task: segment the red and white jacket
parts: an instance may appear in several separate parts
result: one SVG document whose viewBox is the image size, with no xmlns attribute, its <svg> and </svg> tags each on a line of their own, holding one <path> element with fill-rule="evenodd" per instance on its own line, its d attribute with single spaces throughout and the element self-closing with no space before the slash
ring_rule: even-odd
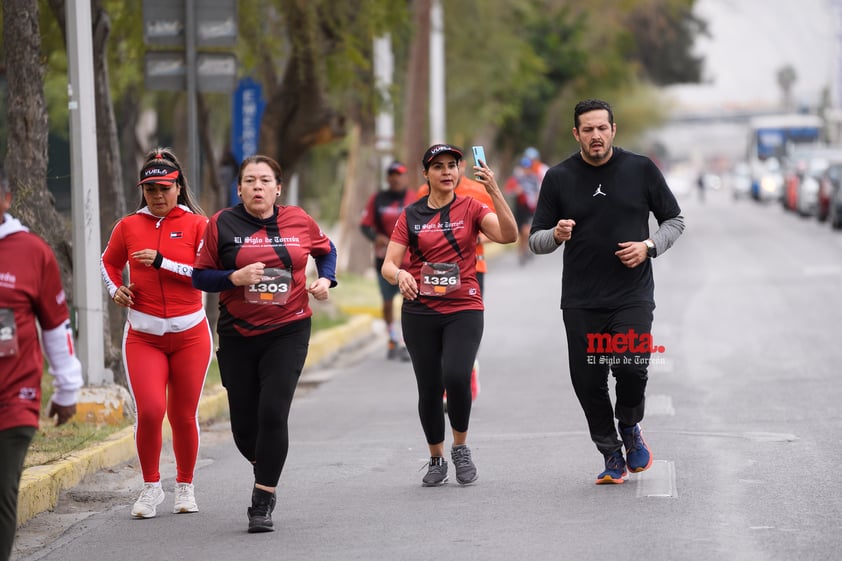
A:
<svg viewBox="0 0 842 561">
<path fill-rule="evenodd" d="M 59 405 L 68 406 L 76 403 L 79 389 L 83 384 L 81 364 L 74 353 L 68 308 L 57 262 L 52 251 L 45 241 L 22 226 L 20 222 L 6 213 L 0 225 L 0 431 L 19 426 L 38 426 L 43 368 L 42 345 L 49 364 L 55 390 L 52 401 Z M 40 326 L 42 344 L 39 343 L 38 326 Z"/>
<path fill-rule="evenodd" d="M 187 330 L 205 319 L 201 292 L 192 286 L 192 265 L 205 233 L 208 218 L 193 213 L 185 206 L 177 205 L 164 217 L 156 217 L 145 207 L 119 221 L 114 228 L 101 260 L 101 273 L 109 294 L 112 298 L 121 285 L 133 284 L 134 303 L 128 313 L 128 322 L 134 330 L 156 335 Z M 131 254 L 144 249 L 155 249 L 163 258 L 159 267 L 146 266 L 131 259 Z M 127 262 L 129 266 L 129 279 L 123 283 L 123 271 Z"/>
</svg>

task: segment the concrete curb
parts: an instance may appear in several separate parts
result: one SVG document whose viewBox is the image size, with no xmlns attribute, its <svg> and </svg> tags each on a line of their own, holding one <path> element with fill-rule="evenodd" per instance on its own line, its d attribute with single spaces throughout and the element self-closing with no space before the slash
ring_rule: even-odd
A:
<svg viewBox="0 0 842 561">
<path fill-rule="evenodd" d="M 40 513 L 55 508 L 61 491 L 78 485 L 87 475 L 128 461 L 135 457 L 134 427 L 127 427 L 99 443 L 71 454 L 56 463 L 28 468 L 22 474 L 18 500 L 18 526 Z M 333 356 L 342 349 L 353 345 L 371 335 L 374 318 L 370 315 L 353 316 L 346 324 L 315 333 L 311 338 L 308 355 L 300 383 L 307 383 L 308 371 Z M 200 424 L 228 417 L 227 394 L 222 386 L 216 385 L 204 389 L 198 412 Z M 163 425 L 163 434 L 165 442 L 171 438 L 170 426 L 166 421 Z"/>
</svg>

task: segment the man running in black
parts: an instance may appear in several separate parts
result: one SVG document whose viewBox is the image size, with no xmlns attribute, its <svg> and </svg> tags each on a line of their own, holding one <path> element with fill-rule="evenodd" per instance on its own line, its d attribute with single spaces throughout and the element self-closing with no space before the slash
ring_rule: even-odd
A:
<svg viewBox="0 0 842 561">
<path fill-rule="evenodd" d="M 401 163 L 396 161 L 390 164 L 386 170 L 388 189 L 379 191 L 369 197 L 360 225 L 361 233 L 373 243 L 375 271 L 379 272 L 382 268 L 387 246 L 397 220 L 404 208 L 416 200 L 416 193 L 408 187 L 407 167 Z M 394 298 L 400 293 L 396 287 L 378 275 L 378 284 L 382 299 L 382 314 L 389 338 L 387 350 L 387 358 L 408 361 L 409 357 L 404 347 L 400 346 L 399 339 L 394 323 Z M 402 266 L 408 267 L 408 256 Z"/>
<path fill-rule="evenodd" d="M 653 350 L 651 332 L 655 301 L 651 259 L 665 253 L 683 232 L 684 224 L 679 206 L 657 166 L 648 158 L 612 146 L 616 129 L 610 104 L 600 100 L 584 100 L 575 106 L 573 134 L 580 146 L 580 151 L 549 170 L 543 181 L 529 239 L 530 250 L 537 254 L 551 253 L 564 243 L 561 304 L 567 337 L 570 372 L 574 390 L 586 416 L 592 440 L 605 459 L 605 469 L 597 477 L 596 483 L 623 483 L 627 469 L 636 473 L 650 468 L 653 456 L 642 436 L 639 422 L 643 419 L 649 356 Z M 616 381 L 616 406 L 612 409 L 607 380 L 609 368 Z M 650 236 L 648 224 L 650 211 L 658 221 L 659 229 Z"/>
</svg>

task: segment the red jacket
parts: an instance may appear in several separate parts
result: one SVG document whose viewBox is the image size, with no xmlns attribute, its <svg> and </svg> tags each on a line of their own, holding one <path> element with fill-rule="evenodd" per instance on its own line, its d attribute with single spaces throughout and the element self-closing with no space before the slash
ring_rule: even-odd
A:
<svg viewBox="0 0 842 561">
<path fill-rule="evenodd" d="M 73 355 L 72 338 L 62 337 L 63 325 L 68 324 L 68 309 L 57 262 L 51 249 L 41 238 L 27 231 L 16 219 L 6 214 L 5 221 L 0 220 L 0 430 L 21 426 L 38 426 L 41 397 L 41 381 L 44 362 L 37 326 L 45 333 L 55 333 L 59 338 L 46 341 L 45 350 L 50 353 L 49 343 L 53 345 L 53 357 L 62 357 L 61 364 L 51 364 L 55 389 L 54 400 L 61 405 L 70 405 L 76 402 L 76 394 L 82 383 L 81 366 Z"/>
<path fill-rule="evenodd" d="M 191 314 L 202 309 L 201 291 L 192 287 L 192 265 L 203 238 L 208 218 L 193 213 L 183 206 L 176 206 L 163 218 L 152 215 L 146 207 L 120 220 L 114 228 L 101 260 L 101 273 L 109 294 L 112 298 L 120 285 L 134 283 L 134 303 L 133 310 L 161 318 L 171 318 Z M 131 259 L 131 254 L 142 249 L 156 249 L 164 258 L 160 268 L 140 264 Z M 129 279 L 124 283 L 121 275 L 127 262 L 129 266 Z"/>
</svg>

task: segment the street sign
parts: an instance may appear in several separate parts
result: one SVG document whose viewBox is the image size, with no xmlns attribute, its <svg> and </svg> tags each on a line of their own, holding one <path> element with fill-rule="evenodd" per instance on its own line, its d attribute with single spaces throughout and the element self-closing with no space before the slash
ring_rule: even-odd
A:
<svg viewBox="0 0 842 561">
<path fill-rule="evenodd" d="M 236 0 L 196 0 L 196 48 L 215 47 L 236 47 L 238 31 Z M 185 4 L 176 0 L 143 0 L 144 41 L 146 45 L 160 47 L 177 47 L 184 46 L 186 38 L 185 23 Z"/>
<path fill-rule="evenodd" d="M 235 0 L 197 0 L 198 6 L 196 17 L 196 44 L 198 48 L 213 47 L 226 47 L 231 48 L 236 47 L 238 35 L 237 12 L 237 5 Z"/>
<path fill-rule="evenodd" d="M 185 42 L 185 7 L 183 2 L 159 0 L 143 0 L 143 14 L 144 44 L 151 46 L 172 47 L 183 46 Z"/>
<path fill-rule="evenodd" d="M 158 51 L 146 53 L 145 57 L 144 76 L 146 88 L 150 90 L 181 91 L 186 90 L 186 71 L 185 56 L 182 51 Z M 237 68 L 237 60 L 235 55 L 228 53 L 200 53 L 196 56 L 197 90 L 204 93 L 231 93 L 236 86 Z"/>
<path fill-rule="evenodd" d="M 258 149 L 261 119 L 265 105 L 260 84 L 250 78 L 241 79 L 232 99 L 232 113 L 231 140 L 232 152 L 237 162 L 241 162 L 245 157 L 256 154 Z"/>
</svg>

